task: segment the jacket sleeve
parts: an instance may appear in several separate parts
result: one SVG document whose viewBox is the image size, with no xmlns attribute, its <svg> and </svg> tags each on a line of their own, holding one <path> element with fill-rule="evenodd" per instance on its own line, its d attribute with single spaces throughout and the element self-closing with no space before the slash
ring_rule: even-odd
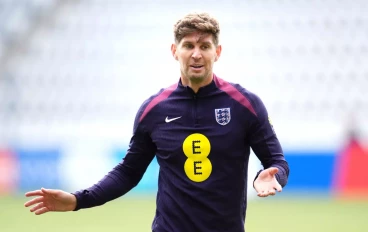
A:
<svg viewBox="0 0 368 232">
<path fill-rule="evenodd" d="M 255 110 L 256 114 L 250 125 L 249 140 L 250 145 L 255 154 L 261 162 L 264 169 L 271 167 L 277 167 L 280 171 L 276 174 L 276 178 L 280 185 L 284 187 L 287 183 L 289 174 L 289 166 L 284 156 L 282 148 L 272 125 L 266 109 L 263 103 L 259 97 L 253 94 L 251 97 L 252 104 Z M 257 173 L 256 178 L 257 178 L 259 174 L 262 170 Z"/>
<path fill-rule="evenodd" d="M 125 194 L 138 184 L 155 155 L 156 151 L 156 146 L 152 141 L 149 134 L 144 127 L 139 121 L 140 114 L 138 113 L 135 120 L 133 133 L 126 156 L 122 161 L 118 164 L 103 178 L 96 184 L 91 187 L 90 188 L 73 193 L 77 199 L 77 205 L 75 211 L 84 208 L 88 208 L 101 205 L 107 202 L 117 198 Z"/>
</svg>

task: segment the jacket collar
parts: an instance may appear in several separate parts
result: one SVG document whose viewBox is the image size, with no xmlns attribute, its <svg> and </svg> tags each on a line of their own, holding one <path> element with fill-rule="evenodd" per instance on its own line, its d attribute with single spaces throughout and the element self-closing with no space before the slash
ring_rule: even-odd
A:
<svg viewBox="0 0 368 232">
<path fill-rule="evenodd" d="M 193 95 L 201 96 L 205 96 L 209 94 L 214 92 L 214 91 L 218 89 L 216 85 L 217 76 L 214 73 L 213 76 L 213 80 L 207 85 L 199 88 L 198 92 L 195 94 L 193 90 L 188 86 L 184 86 L 181 81 L 181 77 L 180 79 L 179 77 L 178 88 L 183 91 L 187 91 L 189 93 Z"/>
</svg>

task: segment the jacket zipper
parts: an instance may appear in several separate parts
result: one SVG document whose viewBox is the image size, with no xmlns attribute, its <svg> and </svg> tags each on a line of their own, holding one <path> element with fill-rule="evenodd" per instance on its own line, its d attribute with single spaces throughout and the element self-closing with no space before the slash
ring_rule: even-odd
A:
<svg viewBox="0 0 368 232">
<path fill-rule="evenodd" d="M 197 110 L 198 100 L 197 94 L 194 94 L 193 97 L 194 103 L 193 112 L 194 122 L 194 126 L 198 126 Z"/>
</svg>

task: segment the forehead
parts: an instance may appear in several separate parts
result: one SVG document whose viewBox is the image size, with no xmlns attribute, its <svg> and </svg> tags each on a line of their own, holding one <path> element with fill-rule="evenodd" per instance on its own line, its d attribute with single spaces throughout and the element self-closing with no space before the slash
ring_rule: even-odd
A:
<svg viewBox="0 0 368 232">
<path fill-rule="evenodd" d="M 196 43 L 213 43 L 213 35 L 208 33 L 198 32 L 194 32 L 194 33 L 187 35 L 186 36 L 182 38 L 181 43 L 187 42 Z"/>
</svg>

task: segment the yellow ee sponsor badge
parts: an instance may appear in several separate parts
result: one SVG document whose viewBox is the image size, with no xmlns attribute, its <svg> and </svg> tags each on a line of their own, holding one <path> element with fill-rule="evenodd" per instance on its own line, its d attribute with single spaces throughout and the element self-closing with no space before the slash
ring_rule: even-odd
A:
<svg viewBox="0 0 368 232">
<path fill-rule="evenodd" d="M 210 154 L 211 146 L 210 142 L 208 138 L 202 134 L 198 133 L 195 133 L 190 135 L 184 140 L 183 145 L 183 150 L 184 154 L 188 157 L 184 165 L 184 169 L 186 174 L 189 179 L 195 182 L 202 182 L 206 180 L 210 175 L 212 171 L 212 165 L 210 161 L 207 157 Z"/>
</svg>

